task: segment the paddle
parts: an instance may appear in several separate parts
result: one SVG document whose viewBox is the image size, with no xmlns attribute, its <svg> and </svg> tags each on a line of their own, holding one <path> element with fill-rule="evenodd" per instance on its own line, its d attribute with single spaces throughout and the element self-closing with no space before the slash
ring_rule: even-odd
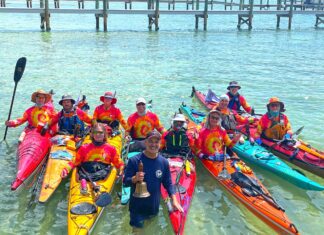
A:
<svg viewBox="0 0 324 235">
<path fill-rule="evenodd" d="M 88 173 L 88 171 L 87 173 L 81 165 L 80 167 L 81 171 L 85 174 L 87 179 L 89 180 L 95 193 L 98 195 L 96 199 L 95 200 L 95 204 L 100 207 L 104 207 L 108 205 L 112 202 L 112 199 L 110 194 L 106 192 L 100 192 L 100 188 L 94 183 Z"/>
<path fill-rule="evenodd" d="M 231 176 L 234 183 L 241 187 L 243 192 L 244 193 L 249 195 L 250 196 L 262 196 L 265 200 L 266 201 L 277 209 L 284 211 L 285 211 L 276 201 L 273 197 L 265 193 L 262 188 L 255 179 L 254 183 L 252 179 L 240 172 L 233 172 Z"/>
<path fill-rule="evenodd" d="M 43 164 L 39 175 L 37 179 L 36 183 L 32 191 L 31 199 L 30 200 L 28 204 L 27 209 L 29 209 L 33 206 L 36 201 L 35 199 L 36 199 L 38 189 L 38 185 L 41 183 L 43 175 L 44 175 L 47 163 L 47 159 Z"/>
<path fill-rule="evenodd" d="M 226 148 L 227 148 L 225 145 L 224 152 L 224 158 L 223 165 L 223 169 L 218 176 L 219 178 L 223 180 L 230 179 L 231 179 L 231 175 L 228 172 L 226 166 L 226 159 L 227 161 L 226 152 Z"/>
<path fill-rule="evenodd" d="M 84 131 L 83 134 L 82 138 L 77 142 L 76 143 L 75 145 L 76 149 L 79 149 L 83 143 L 84 140 L 89 133 L 90 133 L 91 127 L 88 126 Z"/>
<path fill-rule="evenodd" d="M 294 140 L 302 131 L 304 127 L 303 125 L 302 127 L 301 127 L 296 131 L 293 133 L 291 138 L 290 139 L 286 139 L 285 137 L 281 140 L 280 140 L 273 144 L 274 145 L 270 147 L 273 147 L 277 145 L 279 145 L 283 142 L 289 140 L 287 141 L 292 140 Z"/>
<path fill-rule="evenodd" d="M 9 112 L 7 121 L 9 121 L 11 116 L 12 109 L 14 101 L 16 90 L 18 83 L 20 80 L 24 72 L 26 64 L 26 58 L 24 57 L 20 57 L 22 58 L 19 58 L 16 64 L 14 75 L 14 80 L 15 84 L 13 93 L 11 103 Z M 4 141 L 6 140 L 7 130 L 8 130 L 8 126 L 6 126 L 5 132 L 3 140 Z"/>
</svg>

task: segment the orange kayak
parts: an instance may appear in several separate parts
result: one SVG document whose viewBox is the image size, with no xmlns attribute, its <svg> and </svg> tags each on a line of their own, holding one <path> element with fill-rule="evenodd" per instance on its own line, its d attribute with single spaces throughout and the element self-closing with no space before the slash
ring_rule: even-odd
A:
<svg viewBox="0 0 324 235">
<path fill-rule="evenodd" d="M 51 139 L 52 145 L 47 163 L 46 169 L 43 180 L 42 186 L 40 192 L 39 198 L 39 202 L 44 203 L 48 200 L 62 181 L 61 173 L 64 168 L 69 169 L 68 164 L 69 161 L 72 161 L 76 154 L 75 143 L 72 136 L 66 135 L 57 135 Z"/>
<path fill-rule="evenodd" d="M 227 160 L 224 168 L 224 161 L 216 161 L 208 159 L 200 159 L 203 165 L 225 189 L 245 206 L 254 214 L 273 229 L 280 234 L 299 234 L 299 233 L 296 227 L 289 219 L 285 213 L 285 210 L 281 207 L 257 178 L 251 169 L 243 162 L 239 158 L 235 157 Z M 226 179 L 219 177 L 220 173 L 226 169 L 231 179 Z M 189 130 L 195 137 L 196 130 L 190 128 Z M 188 121 L 190 126 L 192 126 L 192 121 Z"/>
</svg>

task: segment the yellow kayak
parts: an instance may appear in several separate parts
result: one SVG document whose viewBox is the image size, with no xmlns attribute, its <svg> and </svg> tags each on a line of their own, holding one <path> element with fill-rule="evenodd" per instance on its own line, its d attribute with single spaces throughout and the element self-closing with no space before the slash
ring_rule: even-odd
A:
<svg viewBox="0 0 324 235">
<path fill-rule="evenodd" d="M 78 169 L 76 168 L 73 170 L 70 183 L 70 187 L 68 207 L 68 234 L 78 235 L 85 234 L 90 234 L 96 222 L 102 213 L 105 207 L 99 207 L 94 203 L 99 194 L 105 192 L 109 193 L 112 191 L 115 181 L 117 177 L 117 172 L 116 168 L 112 166 L 110 172 L 104 180 L 100 180 L 95 182 L 100 188 L 100 192 L 98 194 L 94 192 L 91 182 L 87 182 L 87 186 L 88 194 L 81 194 L 80 188 L 81 187 L 78 175 Z M 108 139 L 108 143 L 116 147 L 118 153 L 122 152 L 121 151 L 122 143 L 122 139 L 121 135 Z M 84 144 L 89 143 L 90 139 L 87 138 L 84 142 Z"/>
<path fill-rule="evenodd" d="M 42 186 L 40 192 L 39 198 L 39 202 L 44 203 L 48 200 L 62 181 L 61 174 L 62 170 L 65 168 L 69 169 L 68 164 L 69 161 L 72 161 L 76 154 L 75 147 L 75 143 L 72 136 L 66 135 L 57 135 L 51 139 L 52 145 L 47 163 L 46 169 L 43 180 Z"/>
</svg>

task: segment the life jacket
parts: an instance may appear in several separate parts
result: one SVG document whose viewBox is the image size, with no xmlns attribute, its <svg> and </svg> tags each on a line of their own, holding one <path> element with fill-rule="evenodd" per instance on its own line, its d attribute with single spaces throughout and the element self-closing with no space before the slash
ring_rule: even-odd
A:
<svg viewBox="0 0 324 235">
<path fill-rule="evenodd" d="M 178 131 L 171 129 L 170 128 L 168 133 L 165 137 L 166 146 L 165 147 L 164 152 L 167 153 L 174 155 L 179 155 L 177 154 L 184 155 L 190 150 L 189 143 L 189 139 L 187 135 L 186 134 L 186 130 L 183 128 L 182 128 Z"/>
<path fill-rule="evenodd" d="M 230 113 L 228 114 L 223 114 L 222 112 L 221 116 L 222 120 L 221 125 L 226 131 L 235 130 L 237 125 L 237 123 L 234 115 L 230 110 Z M 216 110 L 220 111 L 219 109 Z"/>
<path fill-rule="evenodd" d="M 231 109 L 239 111 L 241 111 L 240 94 L 238 93 L 235 95 L 234 95 L 229 92 L 226 94 L 228 95 L 230 99 L 229 101 L 228 108 Z"/>
<path fill-rule="evenodd" d="M 68 117 L 64 115 L 64 111 L 62 109 L 59 121 L 59 131 L 64 131 L 69 133 L 70 134 L 75 134 L 74 132 L 77 125 L 81 126 L 80 127 L 79 131 L 81 132 L 79 133 L 83 133 L 85 129 L 85 125 L 84 124 L 77 115 L 75 110 L 71 111 L 73 112 L 73 115 Z"/>
<path fill-rule="evenodd" d="M 283 139 L 283 138 L 287 131 L 285 126 L 283 114 L 280 113 L 279 116 L 279 121 L 275 121 L 270 118 L 269 113 L 267 113 L 267 116 L 271 122 L 272 122 L 270 127 L 266 129 L 262 132 L 262 136 L 268 139 L 275 139 L 279 140 Z"/>
<path fill-rule="evenodd" d="M 119 124 L 120 124 L 118 120 L 109 121 L 107 120 L 101 120 L 97 119 L 98 124 L 99 123 L 102 123 L 108 125 L 110 127 L 111 127 L 112 130 L 118 130 L 119 128 Z"/>
</svg>

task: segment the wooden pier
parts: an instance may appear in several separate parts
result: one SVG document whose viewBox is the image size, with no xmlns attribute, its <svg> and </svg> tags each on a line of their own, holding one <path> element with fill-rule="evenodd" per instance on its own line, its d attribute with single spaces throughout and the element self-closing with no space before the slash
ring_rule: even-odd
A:
<svg viewBox="0 0 324 235">
<path fill-rule="evenodd" d="M 108 26 L 108 15 L 119 14 L 135 14 L 146 15 L 148 18 L 148 26 L 149 30 L 159 30 L 159 21 L 160 15 L 191 15 L 195 17 L 195 29 L 198 29 L 200 19 L 202 19 L 203 25 L 203 30 L 207 30 L 207 25 L 208 17 L 215 15 L 237 15 L 238 19 L 237 29 L 241 29 L 245 24 L 248 30 L 252 29 L 253 15 L 275 15 L 277 19 L 276 27 L 280 28 L 281 18 L 288 18 L 288 29 L 291 29 L 293 16 L 296 15 L 308 15 L 315 16 L 315 27 L 319 27 L 322 23 L 324 26 L 324 0 L 305 0 L 305 2 L 301 0 L 276 0 L 276 4 L 271 4 L 269 0 L 226 0 L 222 1 L 206 0 L 87 0 L 93 4 L 86 4 L 86 0 L 66 0 L 62 2 L 73 2 L 77 3 L 76 8 L 62 8 L 60 4 L 61 0 L 39 0 L 39 4 L 35 1 L 38 6 L 35 8 L 32 0 L 26 0 L 26 7 L 8 7 L 8 3 L 15 5 L 19 2 L 12 0 L 0 0 L 0 13 L 27 13 L 40 15 L 40 28 L 47 31 L 51 31 L 50 20 L 51 14 L 91 14 L 95 16 L 96 28 L 99 31 L 100 21 L 102 18 L 103 30 L 107 32 Z M 110 9 L 110 3 L 124 3 L 122 9 Z M 181 10 L 176 10 L 176 5 L 182 5 Z M 145 7 L 142 9 L 133 9 L 138 6 Z M 92 5 L 93 8 L 86 5 Z M 51 9 L 50 5 L 54 6 Z"/>
</svg>

